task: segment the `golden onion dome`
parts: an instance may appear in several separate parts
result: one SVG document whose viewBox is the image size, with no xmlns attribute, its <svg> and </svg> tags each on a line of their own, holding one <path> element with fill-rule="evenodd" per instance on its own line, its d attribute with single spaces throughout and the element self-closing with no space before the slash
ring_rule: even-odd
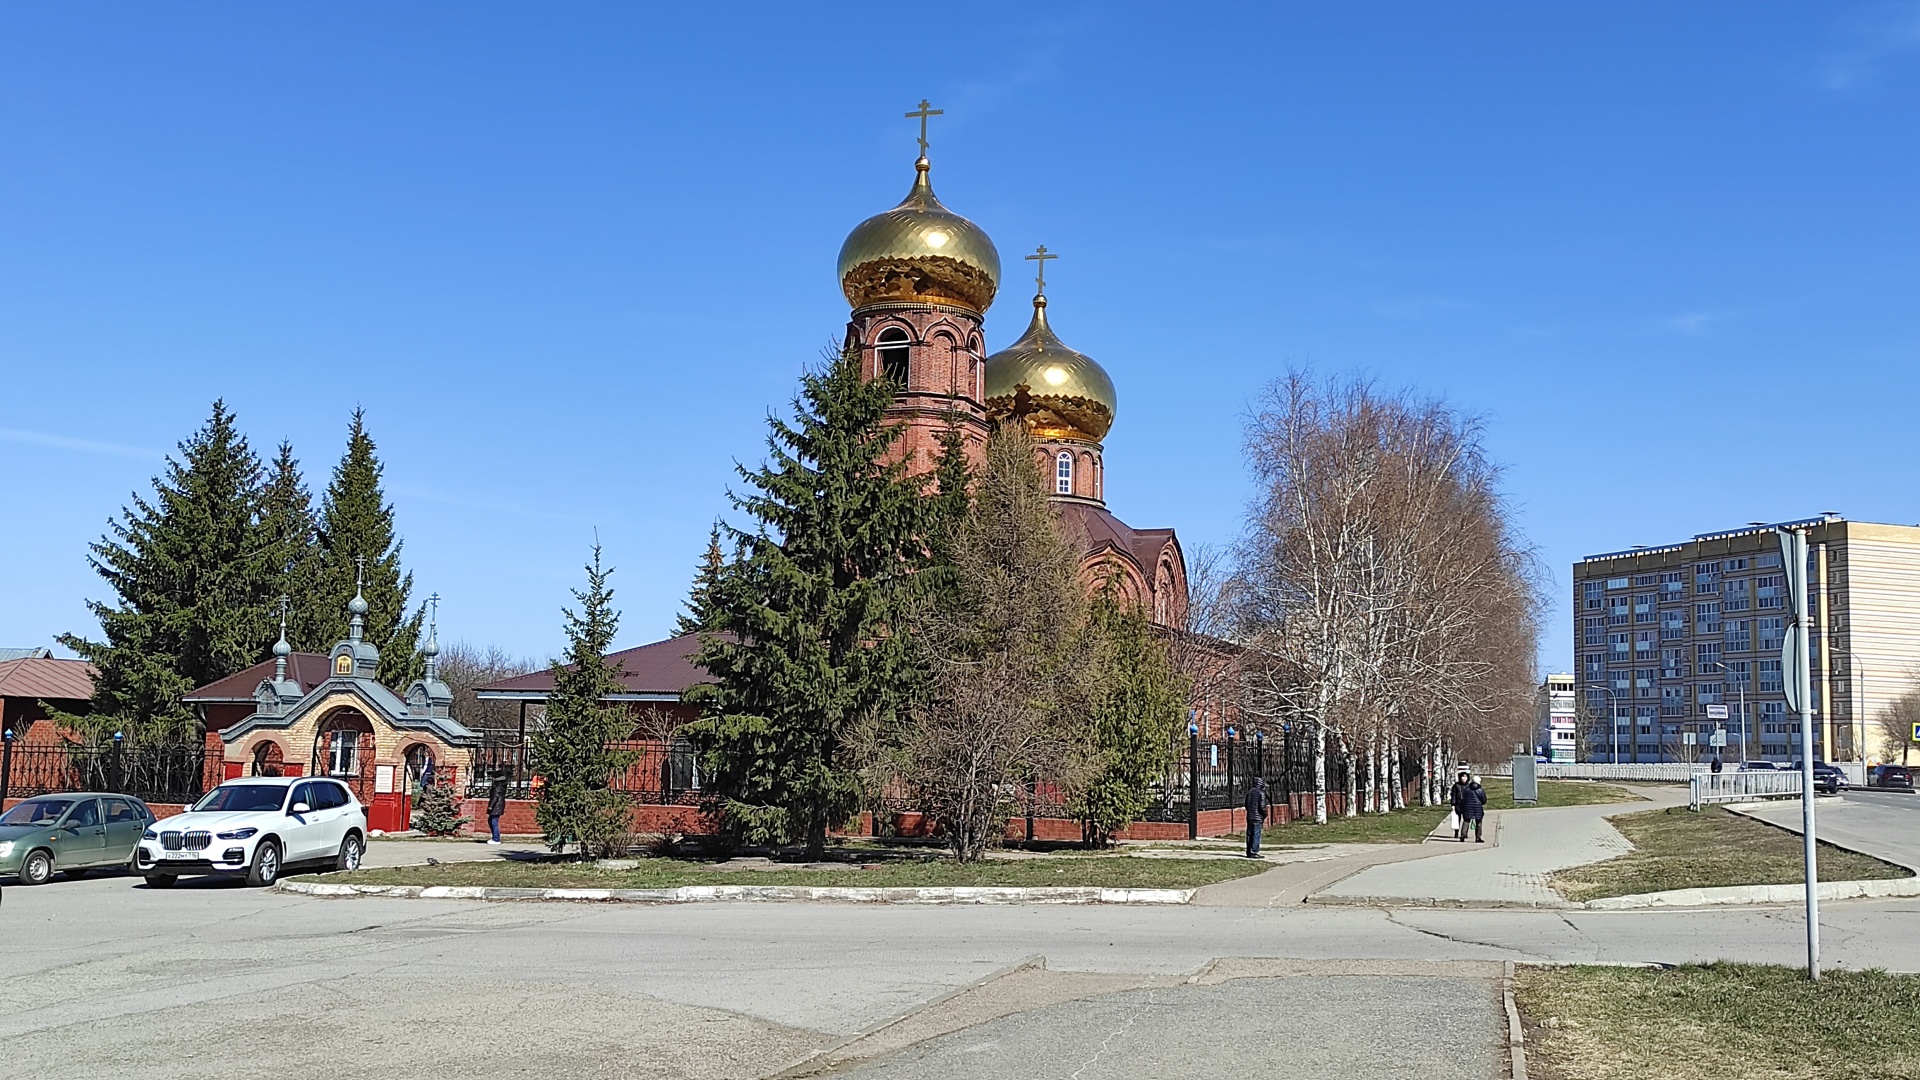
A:
<svg viewBox="0 0 1920 1080">
<path fill-rule="evenodd" d="M 944 208 L 930 187 L 928 160 L 922 156 L 916 163 L 916 180 L 907 197 L 897 207 L 865 220 L 848 235 L 838 257 L 838 275 L 847 298 L 856 309 L 870 304 L 892 302 L 929 302 L 961 305 L 983 314 L 994 299 L 1000 274 L 1000 258 L 990 238 L 976 224 Z"/>
<path fill-rule="evenodd" d="M 1032 323 L 1018 341 L 987 359 L 984 374 L 986 405 L 991 418 L 1024 415 L 1032 432 L 1040 438 L 1073 438 L 1099 442 L 1111 428 L 1118 403 L 1114 387 L 1106 372 L 1091 358 L 1063 345 L 1051 330 L 1046 317 L 1046 297 L 1036 295 Z"/>
</svg>

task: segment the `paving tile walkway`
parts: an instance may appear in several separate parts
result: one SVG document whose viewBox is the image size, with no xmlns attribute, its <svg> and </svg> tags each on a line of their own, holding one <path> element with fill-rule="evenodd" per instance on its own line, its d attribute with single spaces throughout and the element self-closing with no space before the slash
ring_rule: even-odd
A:
<svg viewBox="0 0 1920 1080">
<path fill-rule="evenodd" d="M 1447 856 L 1372 866 L 1313 894 L 1314 902 L 1404 905 L 1451 904 L 1482 906 L 1550 907 L 1565 905 L 1564 898 L 1547 886 L 1547 878 L 1556 871 L 1616 857 L 1633 849 L 1605 817 L 1635 809 L 1656 809 L 1686 803 L 1684 788 L 1648 787 L 1632 789 L 1649 801 L 1636 803 L 1494 811 L 1498 843 L 1461 845 L 1449 840 L 1430 840 L 1422 847 L 1449 846 L 1461 849 Z"/>
</svg>

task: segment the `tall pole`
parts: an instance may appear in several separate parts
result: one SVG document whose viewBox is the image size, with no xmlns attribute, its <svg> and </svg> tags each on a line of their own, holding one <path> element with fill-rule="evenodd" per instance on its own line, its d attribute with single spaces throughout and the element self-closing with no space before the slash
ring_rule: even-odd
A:
<svg viewBox="0 0 1920 1080">
<path fill-rule="evenodd" d="M 1779 530 L 1783 555 L 1791 588 L 1795 638 L 1795 681 L 1800 715 L 1804 873 L 1808 976 L 1811 981 L 1819 981 L 1819 941 L 1815 812 L 1813 778 L 1810 631 L 1807 572 L 1808 535 L 1804 528 Z"/>
</svg>

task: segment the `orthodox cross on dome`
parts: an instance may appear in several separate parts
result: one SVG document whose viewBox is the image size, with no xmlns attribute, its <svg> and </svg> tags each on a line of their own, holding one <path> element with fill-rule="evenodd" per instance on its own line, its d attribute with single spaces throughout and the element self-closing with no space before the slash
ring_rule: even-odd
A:
<svg viewBox="0 0 1920 1080">
<path fill-rule="evenodd" d="M 364 567 L 365 560 L 364 555 L 357 554 L 354 558 L 354 562 L 356 567 L 356 594 L 361 593 L 363 585 Z"/>
<path fill-rule="evenodd" d="M 429 596 L 428 601 L 430 608 L 430 638 L 434 636 L 434 630 L 437 629 L 437 605 L 441 598 L 437 591 Z"/>
<path fill-rule="evenodd" d="M 1044 245 L 1037 246 L 1036 253 L 1023 257 L 1029 261 L 1036 261 L 1036 279 L 1037 293 L 1044 295 L 1044 265 L 1046 261 L 1059 258 L 1058 254 L 1051 254 Z"/>
<path fill-rule="evenodd" d="M 927 138 L 927 119 L 933 116 L 943 115 L 944 110 L 932 109 L 928 100 L 924 99 L 919 104 L 917 111 L 906 113 L 905 118 L 913 119 L 917 118 L 920 122 L 920 131 L 918 141 L 920 156 L 926 158 L 929 144 Z"/>
</svg>

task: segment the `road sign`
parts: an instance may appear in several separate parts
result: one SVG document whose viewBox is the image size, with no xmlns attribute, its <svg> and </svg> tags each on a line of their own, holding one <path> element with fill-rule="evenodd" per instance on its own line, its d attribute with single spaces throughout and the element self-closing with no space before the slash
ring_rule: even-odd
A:
<svg viewBox="0 0 1920 1080">
<path fill-rule="evenodd" d="M 1706 706 L 1706 714 L 1709 720 L 1725 720 L 1729 718 L 1728 706 L 1721 704 L 1711 704 Z"/>
<path fill-rule="evenodd" d="M 1912 733 L 1912 741 L 1916 742 L 1920 742 L 1920 723 L 1914 723 Z"/>
<path fill-rule="evenodd" d="M 1682 733 L 1682 744 L 1690 746 L 1696 744 L 1697 740 L 1696 733 L 1690 731 Z"/>
<path fill-rule="evenodd" d="M 1714 747 L 1724 747 L 1726 744 L 1726 738 L 1727 734 L 1725 729 L 1716 729 L 1712 734 L 1710 740 L 1710 745 Z"/>
</svg>

